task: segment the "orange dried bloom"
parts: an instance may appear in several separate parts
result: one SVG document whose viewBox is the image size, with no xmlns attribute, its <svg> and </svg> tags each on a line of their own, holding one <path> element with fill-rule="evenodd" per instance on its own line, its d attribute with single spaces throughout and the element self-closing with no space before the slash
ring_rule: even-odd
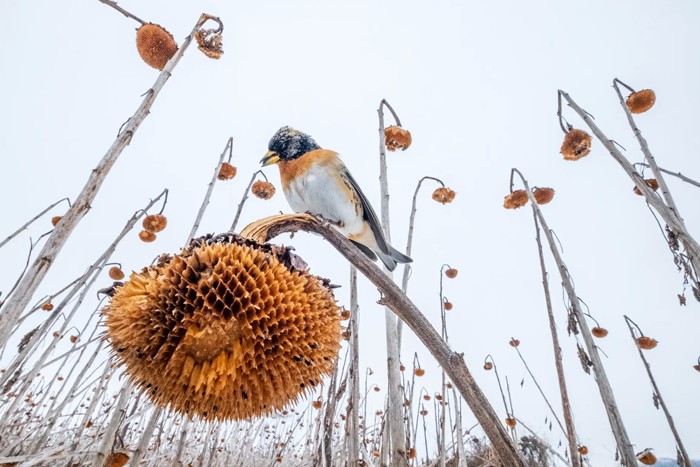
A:
<svg viewBox="0 0 700 467">
<path fill-rule="evenodd" d="M 493 369 L 493 363 L 489 361 L 487 362 L 485 362 L 483 368 L 488 371 L 489 370 Z"/>
<path fill-rule="evenodd" d="M 146 23 L 137 30 L 137 38 L 136 36 L 137 49 L 142 59 L 150 66 L 156 69 L 161 70 L 177 51 L 178 47 L 173 37 L 169 32 L 159 25 L 151 23 Z"/>
<path fill-rule="evenodd" d="M 554 189 L 545 187 L 538 187 L 533 190 L 533 195 L 538 205 L 543 205 L 549 203 L 553 198 L 555 193 Z"/>
<path fill-rule="evenodd" d="M 390 151 L 396 151 L 396 149 L 405 150 L 412 144 L 412 138 L 410 132 L 399 126 L 390 126 L 384 129 L 386 148 Z"/>
<path fill-rule="evenodd" d="M 580 446 L 579 445 L 578 452 L 582 455 L 586 455 L 589 453 L 589 449 L 584 445 Z"/>
<path fill-rule="evenodd" d="M 340 315 L 342 320 L 346 320 L 350 318 L 351 315 L 350 310 L 345 309 L 343 310 L 342 310 Z"/>
<path fill-rule="evenodd" d="M 320 409 L 322 406 L 322 401 L 318 400 L 314 400 L 312 403 L 313 408 L 318 409 Z"/>
<path fill-rule="evenodd" d="M 255 182 L 252 186 L 251 190 L 254 195 L 260 199 L 267 200 L 273 197 L 275 193 L 275 188 L 273 184 L 268 182 L 259 180 Z"/>
<path fill-rule="evenodd" d="M 56 226 L 58 222 L 62 219 L 62 216 L 53 216 L 51 220 L 51 224 L 54 226 Z"/>
<path fill-rule="evenodd" d="M 376 392 L 380 392 L 381 389 L 379 388 L 381 387 L 375 386 L 374 385 L 373 390 Z"/>
<path fill-rule="evenodd" d="M 375 413 L 375 416 L 382 416 L 383 412 L 381 410 L 377 410 Z"/>
<path fill-rule="evenodd" d="M 453 308 L 453 304 L 451 302 L 447 301 L 445 301 L 444 304 L 444 309 L 447 311 L 451 311 Z"/>
<path fill-rule="evenodd" d="M 52 333 L 53 337 L 59 337 L 59 335 L 60 335 L 58 331 L 55 331 Z"/>
<path fill-rule="evenodd" d="M 345 340 L 349 340 L 350 336 L 350 332 L 346 330 L 341 333 L 341 337 Z"/>
<path fill-rule="evenodd" d="M 431 398 L 431 396 L 427 394 L 425 394 L 424 396 L 423 394 L 423 398 L 425 401 L 429 401 Z"/>
<path fill-rule="evenodd" d="M 77 335 L 71 335 L 70 338 L 70 342 L 73 343 L 77 343 L 79 339 Z"/>
<path fill-rule="evenodd" d="M 144 230 L 155 233 L 157 233 L 165 229 L 167 225 L 167 219 L 164 215 L 160 214 L 153 215 L 147 215 L 144 219 L 142 223 Z"/>
<path fill-rule="evenodd" d="M 220 180 L 229 180 L 235 177 L 237 173 L 237 168 L 227 162 L 223 162 L 220 168 L 217 178 Z"/>
<path fill-rule="evenodd" d="M 507 209 L 516 209 L 521 207 L 527 204 L 529 200 L 526 190 L 515 190 L 504 198 L 503 206 Z"/>
<path fill-rule="evenodd" d="M 647 336 L 641 336 L 636 339 L 637 346 L 641 349 L 644 350 L 649 350 L 655 348 L 659 342 L 654 339 Z"/>
<path fill-rule="evenodd" d="M 145 230 L 144 230 L 139 233 L 139 238 L 144 242 L 150 243 L 151 242 L 155 241 L 157 237 L 155 233 Z"/>
<path fill-rule="evenodd" d="M 408 459 L 414 459 L 416 456 L 416 449 L 414 448 L 410 448 L 408 452 Z"/>
<path fill-rule="evenodd" d="M 117 288 L 108 306 L 103 310 L 108 338 L 115 355 L 133 384 L 141 389 L 157 405 L 168 406 L 176 412 L 206 420 L 241 420 L 282 410 L 317 385 L 332 371 L 340 345 L 340 313 L 328 282 L 308 273 L 305 262 L 285 248 L 269 244 L 262 244 L 231 234 L 195 240 L 188 249 L 178 255 L 162 257 L 157 263 L 131 275 L 129 281 Z"/>
<path fill-rule="evenodd" d="M 47 311 L 51 311 L 54 309 L 54 305 L 49 301 L 46 301 L 41 307 L 42 310 Z"/>
<path fill-rule="evenodd" d="M 659 184 L 657 180 L 653 178 L 649 179 L 644 180 L 647 185 L 654 191 L 658 190 L 659 186 Z M 637 186 L 633 187 L 633 192 L 638 195 L 641 196 L 644 194 L 639 190 Z"/>
<path fill-rule="evenodd" d="M 512 338 L 509 342 L 509 344 L 513 347 L 518 347 L 520 345 L 520 341 L 518 339 L 514 339 Z"/>
<path fill-rule="evenodd" d="M 602 338 L 607 337 L 608 333 L 607 329 L 600 327 L 593 327 L 591 330 L 591 334 L 596 337 L 598 338 Z"/>
<path fill-rule="evenodd" d="M 451 203 L 454 199 L 456 195 L 456 192 L 449 188 L 445 187 L 440 187 L 435 190 L 432 195 L 432 199 L 439 203 L 446 204 Z"/>
<path fill-rule="evenodd" d="M 517 422 L 515 418 L 509 417 L 505 419 L 505 422 L 508 427 L 513 428 L 516 426 Z"/>
<path fill-rule="evenodd" d="M 223 53 L 222 46 L 222 37 L 220 32 L 215 32 L 212 30 L 199 30 L 195 32 L 194 37 L 198 44 L 198 49 L 204 53 L 208 57 L 214 59 L 219 59 Z"/>
<path fill-rule="evenodd" d="M 415 368 L 414 371 L 414 375 L 420 377 L 424 375 L 425 375 L 425 370 L 421 368 Z"/>
<path fill-rule="evenodd" d="M 576 129 L 571 129 L 565 136 L 560 152 L 563 155 L 565 160 L 570 160 L 575 161 L 589 154 L 592 141 L 591 135 L 582 130 Z"/>
<path fill-rule="evenodd" d="M 451 279 L 452 279 L 456 278 L 458 274 L 458 270 L 454 268 L 449 268 L 445 270 L 445 276 Z"/>
<path fill-rule="evenodd" d="M 651 108 L 654 104 L 656 99 L 654 91 L 650 89 L 640 90 L 629 95 L 626 100 L 626 104 L 631 113 L 638 114 L 645 112 Z"/>
<path fill-rule="evenodd" d="M 419 415 L 426 416 L 428 414 L 428 410 L 424 409 L 422 409 L 419 413 L 421 414 Z"/>
<path fill-rule="evenodd" d="M 114 266 L 109 269 L 108 274 L 111 279 L 116 280 L 122 280 L 125 276 L 123 271 L 117 266 Z"/>
<path fill-rule="evenodd" d="M 656 464 L 657 460 L 656 456 L 651 452 L 651 449 L 646 449 L 641 452 L 636 454 L 637 460 L 641 463 L 645 465 L 652 465 Z"/>
<path fill-rule="evenodd" d="M 104 463 L 104 467 L 122 467 L 127 464 L 129 460 L 129 456 L 125 453 L 121 452 L 117 452 L 109 454 L 106 459 Z"/>
<path fill-rule="evenodd" d="M 401 364 L 400 363 L 400 368 L 399 366 L 400 371 L 405 371 L 405 365 Z"/>
</svg>

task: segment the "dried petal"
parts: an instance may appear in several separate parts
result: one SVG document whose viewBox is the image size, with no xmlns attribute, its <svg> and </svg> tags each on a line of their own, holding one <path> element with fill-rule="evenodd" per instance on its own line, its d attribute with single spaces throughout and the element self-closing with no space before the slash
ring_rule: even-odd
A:
<svg viewBox="0 0 700 467">
<path fill-rule="evenodd" d="M 445 187 L 440 187 L 435 190 L 432 195 L 432 199 L 439 203 L 446 204 L 450 203 L 454 200 L 456 193 L 452 189 Z"/>
</svg>

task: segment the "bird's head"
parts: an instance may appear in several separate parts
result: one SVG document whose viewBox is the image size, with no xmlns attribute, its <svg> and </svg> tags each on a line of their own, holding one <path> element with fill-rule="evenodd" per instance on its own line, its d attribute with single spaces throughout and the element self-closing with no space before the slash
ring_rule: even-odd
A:
<svg viewBox="0 0 700 467">
<path fill-rule="evenodd" d="M 321 148 L 310 135 L 306 134 L 288 126 L 284 126 L 277 131 L 271 139 L 268 146 L 268 151 L 261 161 L 262 166 L 272 165 L 280 161 L 290 161 L 296 159 L 304 154 L 313 150 Z"/>
</svg>

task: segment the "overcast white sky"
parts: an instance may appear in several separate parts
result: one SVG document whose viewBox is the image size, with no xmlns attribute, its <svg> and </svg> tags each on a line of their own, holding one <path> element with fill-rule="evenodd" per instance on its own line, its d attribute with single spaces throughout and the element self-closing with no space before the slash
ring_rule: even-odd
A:
<svg viewBox="0 0 700 467">
<path fill-rule="evenodd" d="M 657 226 L 642 199 L 632 194 L 630 181 L 596 140 L 590 156 L 572 164 L 558 155 L 563 135 L 556 120 L 556 90 L 565 89 L 636 162 L 642 159 L 610 83 L 616 76 L 637 89 L 652 88 L 658 93 L 655 108 L 636 119 L 660 165 L 700 179 L 700 161 L 696 141 L 700 103 L 700 4 L 694 0 L 665 2 L 643 0 L 570 2 L 341 1 L 121 1 L 121 5 L 143 18 L 166 26 L 180 44 L 202 11 L 221 16 L 225 26 L 223 59 L 211 61 L 193 48 L 188 51 L 53 268 L 39 295 L 50 293 L 83 271 L 108 245 L 130 215 L 166 187 L 170 189 L 168 227 L 153 244 L 140 243 L 134 231 L 114 255 L 128 269 L 140 269 L 160 253 L 177 251 L 186 239 L 214 166 L 229 136 L 234 136 L 237 179 L 217 186 L 200 233 L 226 231 L 242 193 L 272 134 L 283 124 L 311 133 L 320 145 L 338 151 L 378 210 L 377 105 L 387 97 L 415 139 L 408 152 L 389 154 L 393 245 L 404 250 L 411 197 L 417 180 L 426 174 L 440 178 L 459 193 L 454 203 L 443 207 L 429 200 L 433 186 L 427 185 L 419 203 L 410 296 L 437 326 L 439 322 L 438 279 L 443 262 L 461 270 L 457 279 L 446 283 L 446 294 L 455 305 L 448 318 L 452 347 L 461 352 L 498 412 L 504 414 L 494 375 L 481 370 L 482 359 L 490 353 L 510 380 L 515 414 L 556 445 L 563 436 L 544 428 L 547 409 L 507 340 L 513 335 L 558 412 L 559 405 L 530 208 L 512 212 L 501 208 L 511 167 L 519 167 L 532 185 L 551 186 L 558 192 L 544 213 L 563 245 L 563 254 L 581 296 L 610 335 L 598 343 L 608 356 L 604 362 L 632 441 L 639 450 L 652 446 L 659 456 L 675 457 L 674 443 L 662 414 L 651 404 L 651 388 L 621 315 L 628 314 L 661 344 L 647 355 L 691 457 L 700 458 L 700 374 L 691 368 L 699 354 L 700 305 L 688 294 L 688 307 L 677 305 L 683 284 Z M 0 26 L 7 37 L 0 46 L 0 160 L 0 239 L 57 198 L 74 197 L 159 73 L 142 63 L 135 49 L 135 24 L 96 0 L 72 2 L 1 0 Z M 615 447 L 593 378 L 580 370 L 574 339 L 566 337 L 565 314 L 556 270 L 550 261 L 551 281 L 578 436 L 590 448 L 593 465 L 612 465 Z M 375 381 L 383 387 L 383 310 L 374 304 L 379 294 L 363 279 L 361 283 L 361 364 L 376 369 Z M 348 264 L 319 238 L 301 235 L 279 240 L 294 245 L 315 273 L 347 285 Z M 26 259 L 27 235 L 0 250 L 0 290 L 8 291 Z M 700 237 L 699 189 L 668 180 L 690 231 Z M 429 373 L 424 381 L 431 392 L 439 390 L 439 369 L 412 334 L 406 333 L 403 356 L 408 365 L 415 350 Z M 248 200 L 240 225 L 289 208 L 280 190 L 272 201 Z M 29 229 L 34 239 L 50 227 L 48 218 Z M 584 124 L 567 108 L 566 117 L 577 128 Z M 336 293 L 340 303 L 348 303 L 346 286 Z M 278 186 L 278 172 L 273 166 L 265 171 Z"/>
</svg>

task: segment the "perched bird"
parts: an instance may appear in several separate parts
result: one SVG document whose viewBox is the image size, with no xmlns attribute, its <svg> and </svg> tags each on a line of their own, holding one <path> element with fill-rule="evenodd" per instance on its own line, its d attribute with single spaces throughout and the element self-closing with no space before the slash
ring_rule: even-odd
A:
<svg viewBox="0 0 700 467">
<path fill-rule="evenodd" d="M 336 152 L 321 148 L 311 136 L 287 126 L 279 129 L 269 142 L 268 151 L 261 161 L 262 166 L 278 164 L 283 191 L 292 209 L 296 212 L 306 212 L 329 221 L 371 259 L 376 261 L 378 256 L 388 269 L 393 271 L 398 263 L 410 263 L 412 259 L 393 248 L 384 238 L 378 218 L 366 197 Z"/>
</svg>

